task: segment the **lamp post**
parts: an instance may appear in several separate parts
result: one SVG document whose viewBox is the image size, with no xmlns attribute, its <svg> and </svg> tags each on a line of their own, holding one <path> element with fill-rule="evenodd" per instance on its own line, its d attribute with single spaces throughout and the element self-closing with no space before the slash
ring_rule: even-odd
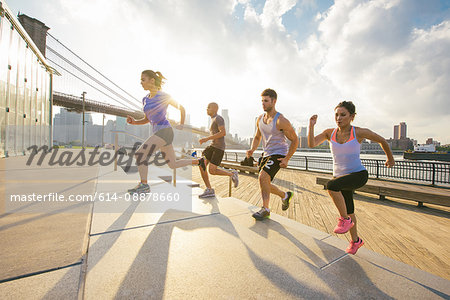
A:
<svg viewBox="0 0 450 300">
<path fill-rule="evenodd" d="M 82 95 L 82 149 L 85 149 L 85 98 L 86 92 L 83 92 Z"/>
</svg>

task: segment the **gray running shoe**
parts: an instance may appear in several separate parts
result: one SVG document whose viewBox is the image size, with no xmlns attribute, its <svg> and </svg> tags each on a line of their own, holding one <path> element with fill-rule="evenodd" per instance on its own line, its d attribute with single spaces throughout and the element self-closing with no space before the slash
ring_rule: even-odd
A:
<svg viewBox="0 0 450 300">
<path fill-rule="evenodd" d="M 287 193 L 287 198 L 284 200 L 282 200 L 282 210 L 284 211 L 288 209 L 290 204 L 291 198 L 292 200 L 293 193 L 289 191 Z"/>
<path fill-rule="evenodd" d="M 208 189 L 205 189 L 203 193 L 199 195 L 199 198 L 211 198 L 215 197 L 215 193 L 214 189 L 210 188 L 212 189 L 206 188 Z"/>
<path fill-rule="evenodd" d="M 237 170 L 234 170 L 232 171 L 233 175 L 232 174 L 231 178 L 234 184 L 234 187 L 237 188 L 239 183 L 238 172 Z"/>
<path fill-rule="evenodd" d="M 268 218 L 270 218 L 270 213 L 271 212 L 267 211 L 263 206 L 260 211 L 254 213 L 254 214 L 251 216 L 257 220 L 262 220 Z"/>
<path fill-rule="evenodd" d="M 128 190 L 129 193 L 132 194 L 148 193 L 150 192 L 150 188 L 148 184 L 139 183 L 136 187 L 133 188 Z"/>
</svg>

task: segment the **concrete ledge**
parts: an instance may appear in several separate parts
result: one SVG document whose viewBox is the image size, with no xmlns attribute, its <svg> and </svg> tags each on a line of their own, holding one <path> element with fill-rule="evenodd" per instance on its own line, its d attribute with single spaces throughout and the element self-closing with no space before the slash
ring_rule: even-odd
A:
<svg viewBox="0 0 450 300">
<path fill-rule="evenodd" d="M 58 270 L 12 281 L 0 284 L 0 291 L 1 299 L 77 299 L 81 265 L 77 265 L 72 267 Z"/>
</svg>

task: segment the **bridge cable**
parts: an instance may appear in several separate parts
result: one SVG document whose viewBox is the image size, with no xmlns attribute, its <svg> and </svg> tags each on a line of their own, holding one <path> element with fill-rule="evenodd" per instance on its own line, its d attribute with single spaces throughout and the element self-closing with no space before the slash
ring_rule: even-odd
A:
<svg viewBox="0 0 450 300">
<path fill-rule="evenodd" d="M 124 90 L 108 78 L 101 73 L 96 69 L 75 53 L 66 46 L 61 42 L 49 33 L 47 31 L 47 35 L 48 35 L 60 44 L 71 53 L 76 56 L 76 57 L 82 61 L 91 68 L 108 81 L 125 93 L 129 96 L 138 101 L 140 101 L 139 100 L 135 98 L 135 97 Z"/>
<path fill-rule="evenodd" d="M 51 62 L 71 75 L 88 85 L 106 96 L 111 99 L 123 105 L 126 109 L 127 105 L 120 102 L 120 100 L 115 99 L 109 95 L 92 85 L 79 77 L 66 69 L 63 67 L 59 65 L 59 64 L 48 58 L 46 59 Z"/>
<path fill-rule="evenodd" d="M 103 83 L 98 80 L 76 65 L 66 58 L 50 47 L 46 45 L 46 48 L 50 50 L 52 52 L 57 56 L 84 75 L 93 81 L 107 90 L 125 101 L 131 105 L 140 108 L 136 103 L 132 102 L 128 99 L 119 94 Z M 49 59 L 47 59 L 49 60 L 56 64 L 57 63 L 53 61 Z M 77 78 L 81 80 L 81 79 L 77 77 Z"/>
</svg>

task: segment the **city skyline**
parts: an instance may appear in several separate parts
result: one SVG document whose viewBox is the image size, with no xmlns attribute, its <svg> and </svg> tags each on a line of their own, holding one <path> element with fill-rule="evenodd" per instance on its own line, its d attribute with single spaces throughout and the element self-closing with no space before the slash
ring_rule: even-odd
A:
<svg viewBox="0 0 450 300">
<path fill-rule="evenodd" d="M 104 124 L 104 130 L 102 130 L 102 125 L 93 123 L 92 112 L 86 112 L 85 144 L 91 146 L 95 145 L 110 144 L 114 142 L 114 135 L 110 130 L 124 130 L 134 135 L 145 139 L 151 131 L 151 126 L 129 126 L 125 123 L 125 119 L 121 117 L 114 117 L 114 120 L 107 120 Z M 62 107 L 60 112 L 55 114 L 54 119 L 54 131 L 53 142 L 56 144 L 69 144 L 74 142 L 81 143 L 82 132 L 81 127 L 82 113 L 76 112 L 70 112 Z M 387 140 L 392 149 L 403 150 L 413 149 L 413 146 L 428 144 L 432 144 L 436 146 L 440 146 L 441 142 L 428 137 L 425 141 L 421 142 L 407 136 L 407 124 L 401 121 L 399 125 L 394 125 L 394 137 Z M 297 133 L 299 142 L 298 149 L 309 148 L 307 140 L 307 127 L 302 126 L 298 128 Z M 185 132 L 180 132 L 177 136 L 182 139 L 181 143 L 186 143 L 193 146 L 197 144 L 198 136 L 189 135 Z M 246 144 L 250 145 L 250 138 L 240 136 L 236 133 L 227 133 L 227 135 L 242 145 Z M 363 140 L 361 150 L 381 150 L 381 147 L 375 143 L 369 143 Z M 123 145 L 128 144 L 133 144 L 136 140 L 127 135 L 119 135 L 119 144 Z M 206 132 L 209 130 L 210 122 L 208 122 L 208 127 L 200 127 Z M 329 142 L 325 141 L 321 146 L 329 146 Z M 188 113 L 185 120 L 189 119 Z"/>
<path fill-rule="evenodd" d="M 130 2 L 96 0 L 84 3 L 67 1 L 45 0 L 41 1 L 17 0 L 8 4 L 15 14 L 19 11 L 45 23 L 51 33 L 139 99 L 146 94 L 138 85 L 141 70 L 150 68 L 161 71 L 168 80 L 164 89 L 186 108 L 194 126 L 204 126 L 207 117 L 203 108 L 211 101 L 218 102 L 221 107 L 229 109 L 230 133 L 245 137 L 253 136 L 254 118 L 262 113 L 259 96 L 262 90 L 269 87 L 275 89 L 279 96 L 277 107 L 296 127 L 307 126 L 311 114 L 319 114 L 317 131 L 334 126 L 333 109 L 340 100 L 351 100 L 356 104 L 357 114 L 354 125 L 372 129 L 387 139 L 392 136 L 392 125 L 405 121 L 412 136 L 421 142 L 431 137 L 445 144 L 450 143 L 450 138 L 445 129 L 450 126 L 449 88 L 445 82 L 450 82 L 450 60 L 447 55 L 450 51 L 450 4 L 446 1 L 331 1 L 224 1 L 207 3 L 193 2 L 140 1 Z M 146 38 L 151 31 L 152 37 Z"/>
</svg>

